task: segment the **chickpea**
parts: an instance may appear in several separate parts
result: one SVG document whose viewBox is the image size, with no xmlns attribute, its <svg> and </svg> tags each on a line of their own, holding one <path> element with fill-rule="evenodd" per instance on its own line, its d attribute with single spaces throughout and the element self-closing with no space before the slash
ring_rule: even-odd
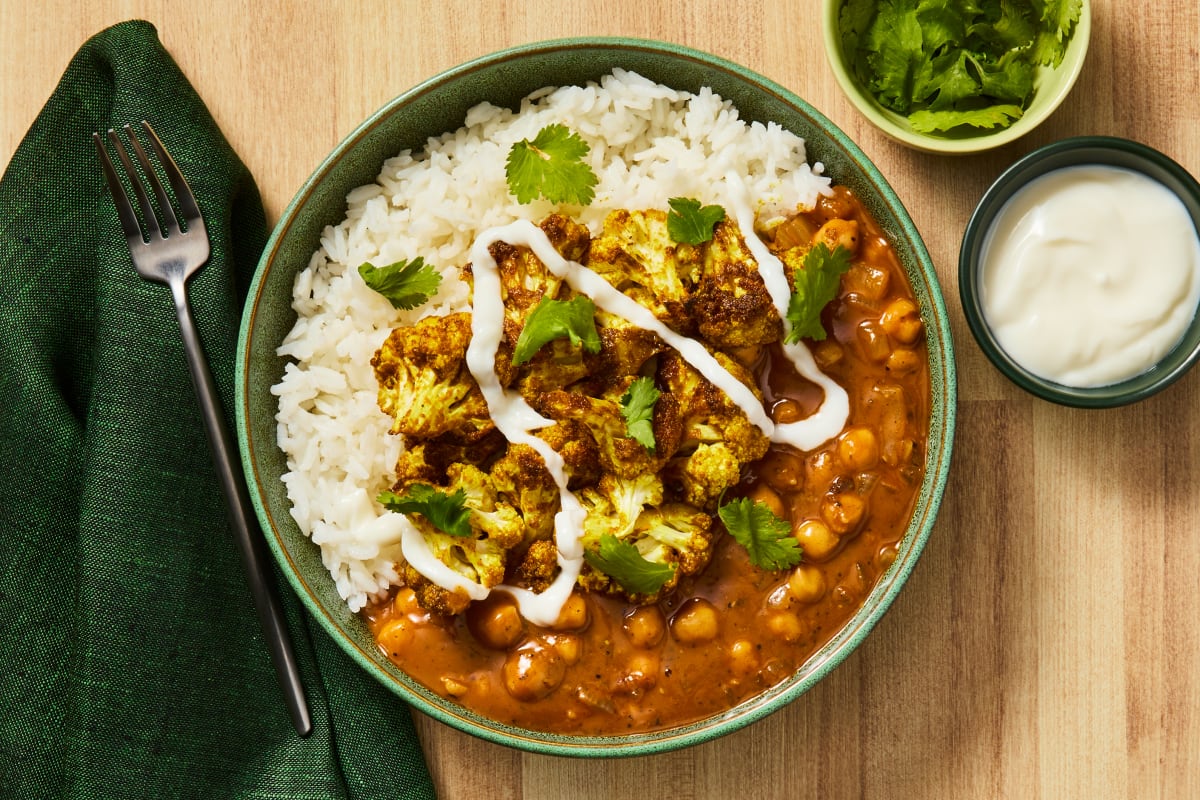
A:
<svg viewBox="0 0 1200 800">
<path fill-rule="evenodd" d="M 837 548 L 840 542 L 839 538 L 826 523 L 816 519 L 805 519 L 793 528 L 793 534 L 801 546 L 805 558 L 817 562 L 826 560 Z"/>
<path fill-rule="evenodd" d="M 468 610 L 466 617 L 468 629 L 483 645 L 496 650 L 506 650 L 518 643 L 524 634 L 524 623 L 514 599 L 506 593 L 496 592 L 484 600 L 474 603 Z"/>
<path fill-rule="evenodd" d="M 465 696 L 469 690 L 469 686 L 455 678 L 447 676 L 443 676 L 441 680 L 444 690 L 448 696 L 459 698 Z"/>
<path fill-rule="evenodd" d="M 574 592 L 567 599 L 557 620 L 553 626 L 555 630 L 566 631 L 579 631 L 585 629 L 589 621 L 589 613 L 587 603 L 581 594 Z"/>
<path fill-rule="evenodd" d="M 870 469 L 878 463 L 879 457 L 879 448 L 877 439 L 873 430 L 866 427 L 857 426 L 849 429 L 841 436 L 838 442 L 838 454 L 841 461 L 847 468 L 855 471 Z"/>
<path fill-rule="evenodd" d="M 789 577 L 788 584 L 789 594 L 798 602 L 808 604 L 814 603 L 824 596 L 826 589 L 826 581 L 821 570 L 810 564 L 802 564 L 795 568 Z"/>
<path fill-rule="evenodd" d="M 411 645 L 415 637 L 416 624 L 406 616 L 399 616 L 391 619 L 382 626 L 376 639 L 378 644 L 386 653 L 397 657 Z"/>
<path fill-rule="evenodd" d="M 921 334 L 923 326 L 917 306 L 910 300 L 906 298 L 897 298 L 888 304 L 880 318 L 880 324 L 890 337 L 904 344 L 913 344 Z"/>
<path fill-rule="evenodd" d="M 806 466 L 807 475 L 810 485 L 817 486 L 828 486 L 833 481 L 837 474 L 837 464 L 833 453 L 828 450 L 823 450 L 811 455 L 808 460 Z"/>
<path fill-rule="evenodd" d="M 645 649 L 657 646 L 663 639 L 666 629 L 666 622 L 662 613 L 657 606 L 642 606 L 631 611 L 626 614 L 623 621 L 623 628 L 633 646 Z"/>
<path fill-rule="evenodd" d="M 836 190 L 831 194 L 822 196 L 818 199 L 816 209 L 826 219 L 835 218 L 849 218 L 854 214 L 855 208 L 853 201 L 846 192 Z"/>
<path fill-rule="evenodd" d="M 869 360 L 881 363 L 885 361 L 892 351 L 892 347 L 885 330 L 880 323 L 874 320 L 869 319 L 861 322 L 857 328 L 857 339 L 865 357 Z"/>
<path fill-rule="evenodd" d="M 510 652 L 503 667 L 504 682 L 507 690 L 515 699 L 527 702 L 542 699 L 557 689 L 565 677 L 566 665 L 556 649 L 539 644 L 527 645 Z"/>
<path fill-rule="evenodd" d="M 755 673 L 759 667 L 759 661 L 755 646 L 751 641 L 744 639 L 739 639 L 730 645 L 729 656 L 731 671 L 735 675 L 746 677 Z"/>
<path fill-rule="evenodd" d="M 804 634 L 804 629 L 799 617 L 789 612 L 776 612 L 767 617 L 766 626 L 771 635 L 789 643 L 793 643 L 801 639 Z"/>
<path fill-rule="evenodd" d="M 828 525 L 838 536 L 847 534 L 859 525 L 864 516 L 866 508 L 866 501 L 857 495 L 850 493 L 840 493 L 827 496 L 822 504 L 821 513 L 823 518 Z"/>
<path fill-rule="evenodd" d="M 819 367 L 823 370 L 827 370 L 842 361 L 844 357 L 844 351 L 841 345 L 830 337 L 816 344 L 813 350 L 814 359 Z"/>
<path fill-rule="evenodd" d="M 786 519 L 786 513 L 783 502 L 779 494 L 768 486 L 760 483 L 755 485 L 749 496 L 752 501 L 762 503 L 768 507 L 775 516 Z"/>
<path fill-rule="evenodd" d="M 764 461 L 761 474 L 764 480 L 773 488 L 779 491 L 793 490 L 802 484 L 802 463 L 798 457 L 785 452 L 774 452 Z"/>
<path fill-rule="evenodd" d="M 547 643 L 554 647 L 567 665 L 572 665 L 578 662 L 582 652 L 582 641 L 579 636 L 572 634 L 555 634 L 546 638 Z"/>
<path fill-rule="evenodd" d="M 672 618 L 670 624 L 671 632 L 675 639 L 684 644 L 699 644 L 713 640 L 718 634 L 718 613 L 712 603 L 702 598 L 692 598 L 684 603 Z"/>
<path fill-rule="evenodd" d="M 405 586 L 398 589 L 393 599 L 393 608 L 396 615 L 400 616 L 412 614 L 422 615 L 426 613 L 420 606 L 414 590 L 411 587 Z"/>
<path fill-rule="evenodd" d="M 915 351 L 907 348 L 898 348 L 889 355 L 885 363 L 886 370 L 898 375 L 906 375 L 916 370 L 920 364 L 919 357 Z"/>
<path fill-rule="evenodd" d="M 643 652 L 634 652 L 624 666 L 623 674 L 616 680 L 615 690 L 621 692 L 632 693 L 653 688 L 657 681 L 659 662 L 657 656 Z"/>
<path fill-rule="evenodd" d="M 850 254 L 852 258 L 858 254 L 860 236 L 858 224 L 855 220 L 841 219 L 830 219 L 815 233 L 813 241 L 814 245 L 822 242 L 831 250 L 839 246 L 845 248 Z"/>
<path fill-rule="evenodd" d="M 785 398 L 774 403 L 771 409 L 771 416 L 773 421 L 779 424 L 785 424 L 797 421 L 802 417 L 802 410 L 800 406 L 796 401 L 789 398 Z"/>
</svg>

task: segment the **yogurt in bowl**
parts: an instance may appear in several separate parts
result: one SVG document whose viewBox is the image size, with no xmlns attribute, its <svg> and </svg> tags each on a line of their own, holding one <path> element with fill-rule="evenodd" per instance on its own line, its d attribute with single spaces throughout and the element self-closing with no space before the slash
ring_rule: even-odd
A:
<svg viewBox="0 0 1200 800">
<path fill-rule="evenodd" d="M 968 322 L 981 347 L 1003 373 L 1020 386 L 1053 402 L 1086 407 L 1118 406 L 1150 395 L 1177 379 L 1200 354 L 1200 235 L 1200 190 L 1191 174 L 1159 152 L 1127 140 L 1104 137 L 1082 137 L 1058 142 L 1030 154 L 1005 172 L 985 194 L 968 226 L 960 256 L 960 290 Z"/>
</svg>

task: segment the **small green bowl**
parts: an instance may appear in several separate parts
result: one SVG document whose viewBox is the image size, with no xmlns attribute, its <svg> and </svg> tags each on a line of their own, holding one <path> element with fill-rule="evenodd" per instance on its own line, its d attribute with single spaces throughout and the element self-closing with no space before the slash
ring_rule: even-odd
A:
<svg viewBox="0 0 1200 800">
<path fill-rule="evenodd" d="M 880 173 L 854 143 L 813 108 L 785 88 L 728 61 L 681 46 L 631 39 L 589 38 L 540 42 L 507 50 L 458 66 L 405 92 L 368 118 L 320 164 L 281 216 L 262 257 L 250 290 L 240 332 L 235 392 L 237 427 L 245 474 L 264 534 L 285 576 L 315 619 L 366 671 L 414 707 L 451 726 L 484 739 L 525 750 L 556 755 L 602 757 L 644 755 L 696 744 L 740 728 L 785 706 L 822 679 L 862 642 L 893 601 L 916 563 L 933 526 L 945 486 L 951 456 L 955 418 L 956 380 L 950 328 L 934 266 L 908 213 Z M 618 68 L 632 70 L 652 80 L 695 93 L 707 86 L 736 105 L 743 120 L 775 122 L 805 138 L 809 160 L 824 163 L 826 174 L 856 192 L 887 234 L 911 280 L 926 325 L 931 376 L 931 418 L 924 477 L 911 521 L 893 562 L 854 617 L 793 676 L 731 710 L 683 727 L 648 733 L 606 737 L 558 735 L 511 727 L 475 714 L 421 686 L 381 654 L 363 620 L 341 600 L 317 548 L 296 526 L 282 480 L 287 459 L 276 443 L 277 400 L 270 390 L 281 379 L 286 361 L 276 350 L 296 320 L 291 304 L 293 282 L 319 247 L 321 231 L 345 218 L 347 192 L 375 180 L 385 160 L 405 149 L 422 150 L 427 139 L 461 127 L 468 109 L 483 101 L 515 109 L 529 93 L 550 85 L 585 84 Z"/>
<path fill-rule="evenodd" d="M 1033 374 L 1004 351 L 991 331 L 982 307 L 979 288 L 981 265 L 990 228 L 1007 201 L 1032 180 L 1060 168 L 1083 165 L 1105 165 L 1137 171 L 1161 183 L 1177 195 L 1186 208 L 1196 228 L 1200 232 L 1200 184 L 1187 170 L 1164 154 L 1137 142 L 1117 137 L 1085 136 L 1060 140 L 1033 151 L 1003 172 L 983 195 L 965 229 L 959 256 L 959 279 L 960 297 L 969 328 L 984 353 L 1007 378 L 1023 389 L 1043 399 L 1066 406 L 1086 408 L 1104 408 L 1125 405 L 1150 397 L 1181 378 L 1200 358 L 1200 312 L 1194 317 L 1179 343 L 1149 370 L 1123 381 L 1099 387 L 1079 388 L 1066 386 Z"/>
<path fill-rule="evenodd" d="M 962 127 L 941 136 L 915 131 L 906 117 L 881 105 L 857 77 L 844 50 L 839 28 L 839 12 L 848 0 L 824 0 L 822 18 L 824 43 L 828 60 L 838 84 L 855 108 L 882 132 L 895 141 L 918 150 L 939 154 L 962 155 L 985 151 L 1014 141 L 1035 129 L 1055 111 L 1072 89 L 1083 67 L 1091 33 L 1091 0 L 1082 0 L 1081 13 L 1061 63 L 1056 67 L 1043 66 L 1037 69 L 1034 97 L 1022 116 L 1007 127 L 977 130 Z"/>
</svg>

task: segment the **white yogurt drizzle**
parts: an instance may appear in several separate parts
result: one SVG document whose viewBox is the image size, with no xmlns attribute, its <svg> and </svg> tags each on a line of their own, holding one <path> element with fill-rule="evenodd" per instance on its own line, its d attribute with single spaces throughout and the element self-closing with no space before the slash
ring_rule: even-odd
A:
<svg viewBox="0 0 1200 800">
<path fill-rule="evenodd" d="M 488 249 L 499 241 L 530 249 L 552 274 L 566 281 L 573 289 L 591 298 L 600 308 L 658 336 L 723 392 L 774 442 L 788 444 L 805 451 L 813 449 L 839 433 L 848 418 L 848 398 L 844 390 L 818 369 L 808 348 L 800 342 L 782 347 L 799 374 L 821 387 L 826 395 L 820 408 L 810 417 L 788 424 L 774 424 L 753 391 L 727 371 L 700 342 L 674 332 L 655 317 L 651 311 L 616 289 L 595 271 L 561 256 L 541 229 L 529 221 L 521 220 L 483 231 L 474 241 L 470 254 L 473 278 L 472 339 L 465 354 L 468 367 L 479 385 L 495 425 L 509 442 L 525 444 L 538 451 L 559 490 L 562 505 L 554 520 L 559 573 L 547 590 L 539 593 L 505 584 L 494 588 L 508 592 L 517 600 L 521 615 L 534 624 L 548 626 L 557 621 L 583 567 L 582 528 L 586 513 L 575 494 L 569 491 L 562 456 L 531 431 L 555 424 L 532 408 L 519 393 L 509 392 L 501 384 L 494 368 L 502 331 L 504 309 L 497 265 Z M 423 576 L 448 591 L 462 590 L 475 601 L 485 598 L 491 591 L 448 567 L 433 554 L 420 532 L 410 523 L 405 526 L 400 545 L 405 559 Z M 737 221 L 785 327 L 790 290 L 782 262 L 770 252 L 753 231 L 753 215 L 742 193 L 732 203 Z M 740 188 L 740 181 L 726 179 L 730 186 Z"/>
</svg>

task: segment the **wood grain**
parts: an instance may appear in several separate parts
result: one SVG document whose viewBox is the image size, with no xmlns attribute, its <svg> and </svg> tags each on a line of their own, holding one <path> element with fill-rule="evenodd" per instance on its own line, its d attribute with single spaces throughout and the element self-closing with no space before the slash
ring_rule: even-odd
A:
<svg viewBox="0 0 1200 800">
<path fill-rule="evenodd" d="M 994 153 L 956 159 L 916 153 L 884 139 L 848 106 L 831 77 L 821 49 L 818 0 L 711 2 L 621 0 L 599 3 L 350 2 L 90 0 L 0 1 L 0 163 L 6 164 L 80 43 L 109 24 L 133 17 L 149 19 L 256 177 L 272 220 L 314 167 L 357 123 L 394 96 L 444 68 L 513 44 L 585 33 L 673 40 L 732 59 L 785 85 L 823 111 L 872 157 L 908 207 L 934 258 L 950 309 L 961 379 L 957 447 L 945 504 L 924 556 L 898 600 L 864 645 L 820 685 L 784 711 L 718 741 L 673 754 L 614 762 L 561 759 L 514 752 L 455 732 L 418 714 L 418 724 L 437 784 L 445 798 L 952 798 L 1188 798 L 1200 791 L 1200 455 L 1200 375 L 1193 373 L 1165 393 L 1133 408 L 1088 413 L 1055 407 L 1023 395 L 990 367 L 969 335 L 958 303 L 956 269 L 959 240 L 975 201 L 1005 167 L 1038 144 L 1081 133 L 1130 137 L 1161 149 L 1194 173 L 1200 172 L 1200 12 L 1194 0 L 1097 0 L 1085 72 L 1062 108 L 1039 131 Z"/>
</svg>

